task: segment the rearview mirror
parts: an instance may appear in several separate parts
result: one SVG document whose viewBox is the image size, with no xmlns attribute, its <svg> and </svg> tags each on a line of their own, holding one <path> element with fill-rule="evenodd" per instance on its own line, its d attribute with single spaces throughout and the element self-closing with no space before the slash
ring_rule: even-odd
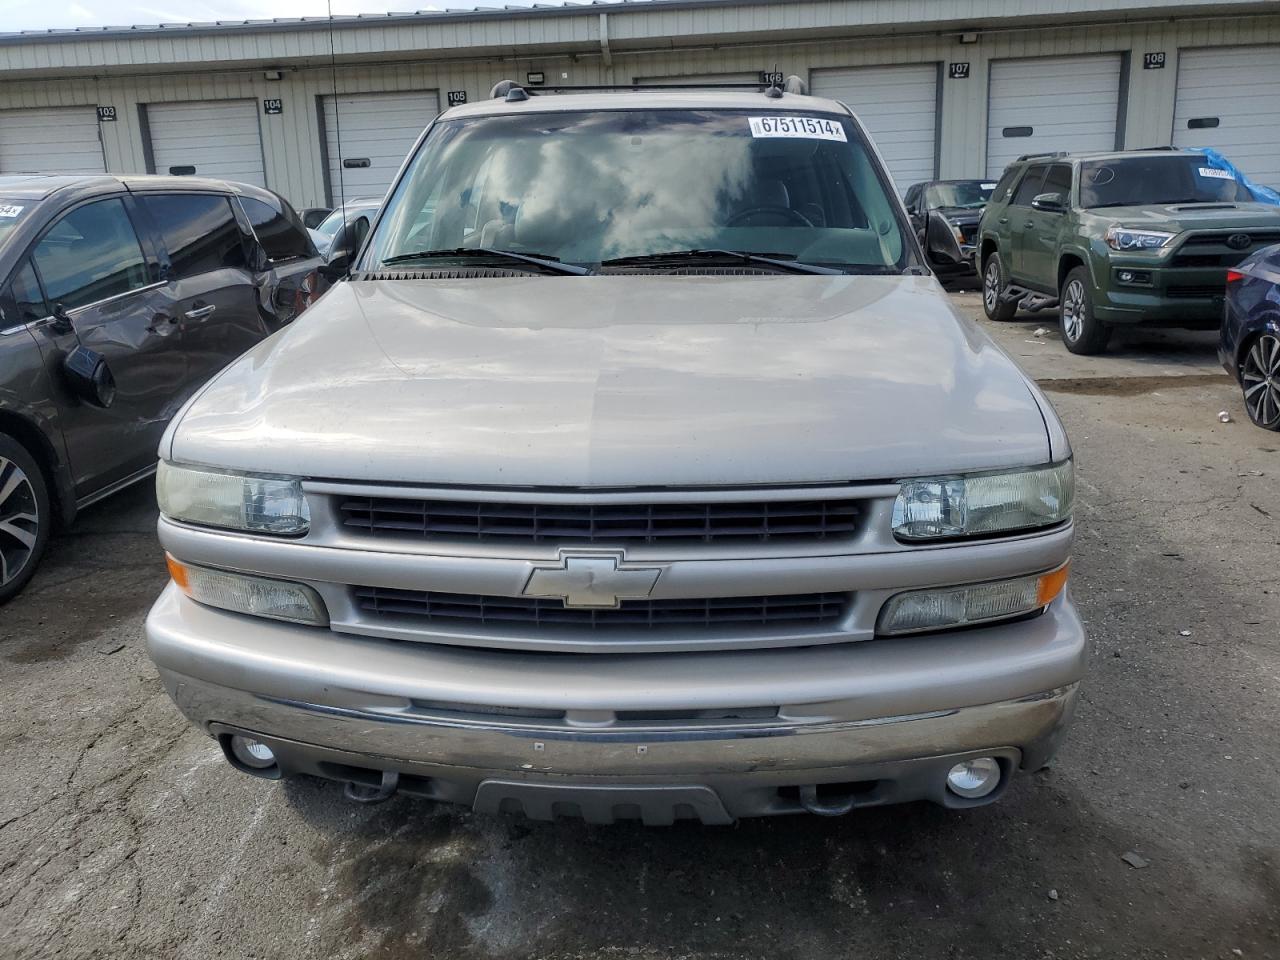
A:
<svg viewBox="0 0 1280 960">
<path fill-rule="evenodd" d="M 964 258 L 954 226 L 938 211 L 934 210 L 928 214 L 925 236 L 925 256 L 930 266 L 940 275 L 953 275 L 972 270 L 972 265 Z"/>
<path fill-rule="evenodd" d="M 65 356 L 62 365 L 64 377 L 70 390 L 83 402 L 105 409 L 113 403 L 116 393 L 116 383 L 103 354 L 78 345 Z"/>
<path fill-rule="evenodd" d="M 1033 209 L 1049 212 L 1059 213 L 1066 211 L 1066 205 L 1065 200 L 1062 194 L 1054 192 L 1040 194 L 1034 197 L 1031 204 Z"/>
</svg>

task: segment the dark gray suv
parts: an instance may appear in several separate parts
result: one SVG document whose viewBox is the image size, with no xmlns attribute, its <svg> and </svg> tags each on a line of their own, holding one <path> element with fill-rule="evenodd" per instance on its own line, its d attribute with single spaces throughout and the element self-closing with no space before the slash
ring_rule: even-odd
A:
<svg viewBox="0 0 1280 960">
<path fill-rule="evenodd" d="M 273 192 L 250 186 L 190 178 L 0 176 L 0 604 L 15 595 L 33 573 L 54 522 L 69 522 L 79 508 L 152 474 L 157 444 L 169 420 L 196 388 L 254 344 L 292 320 L 323 288 L 320 260 L 303 224 L 288 203 Z"/>
</svg>

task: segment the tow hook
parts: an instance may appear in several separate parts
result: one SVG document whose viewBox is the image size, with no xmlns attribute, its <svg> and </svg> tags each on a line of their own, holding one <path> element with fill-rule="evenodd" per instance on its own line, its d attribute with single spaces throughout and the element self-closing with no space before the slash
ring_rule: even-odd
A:
<svg viewBox="0 0 1280 960">
<path fill-rule="evenodd" d="M 398 787 L 399 775 L 397 771 L 382 771 L 380 786 L 376 787 L 349 781 L 345 784 L 344 795 L 350 800 L 364 804 L 375 804 L 383 802 L 391 798 L 397 791 Z"/>
<path fill-rule="evenodd" d="M 833 817 L 845 815 L 852 811 L 855 806 L 855 799 L 851 794 L 829 801 L 819 801 L 816 785 L 800 786 L 799 793 L 800 803 L 806 811 L 820 816 Z"/>
</svg>

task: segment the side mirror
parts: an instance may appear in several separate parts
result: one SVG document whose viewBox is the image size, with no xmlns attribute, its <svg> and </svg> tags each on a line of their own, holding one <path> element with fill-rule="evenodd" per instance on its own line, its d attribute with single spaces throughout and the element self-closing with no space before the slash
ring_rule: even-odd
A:
<svg viewBox="0 0 1280 960">
<path fill-rule="evenodd" d="M 346 276 L 350 268 L 351 258 L 349 251 L 334 251 L 325 263 L 319 267 L 318 271 L 323 277 L 331 282 L 335 282 Z"/>
<path fill-rule="evenodd" d="M 924 243 L 926 259 L 931 267 L 940 275 L 953 275 L 971 270 L 972 266 L 964 257 L 953 225 L 938 211 L 934 210 L 928 214 Z"/>
<path fill-rule="evenodd" d="M 1031 204 L 1032 208 L 1040 211 L 1057 213 L 1066 212 L 1066 203 L 1062 193 L 1051 192 L 1038 195 L 1034 197 Z"/>
<path fill-rule="evenodd" d="M 111 406 L 116 394 L 116 383 L 103 354 L 78 345 L 64 357 L 62 366 L 65 379 L 72 392 L 83 402 L 105 409 Z"/>
</svg>

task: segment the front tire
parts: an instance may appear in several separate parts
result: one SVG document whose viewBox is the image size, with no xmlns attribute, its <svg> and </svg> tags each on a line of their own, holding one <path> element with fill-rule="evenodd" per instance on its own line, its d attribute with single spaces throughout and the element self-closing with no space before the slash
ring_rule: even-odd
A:
<svg viewBox="0 0 1280 960">
<path fill-rule="evenodd" d="M 1253 342 L 1241 365 L 1241 380 L 1246 410 L 1253 423 L 1267 430 L 1280 431 L 1280 337 L 1270 334 L 1263 334 Z"/>
<path fill-rule="evenodd" d="M 0 433 L 0 606 L 18 593 L 31 577 L 47 545 L 52 518 L 48 487 L 43 473 L 36 461 L 21 444 L 7 435 Z"/>
<path fill-rule="evenodd" d="M 984 313 L 989 320 L 1000 322 L 1011 320 L 1017 312 L 1017 302 L 1003 299 L 1003 295 L 1008 285 L 1008 280 L 999 254 L 993 252 L 988 258 L 984 267 L 982 285 Z"/>
<path fill-rule="evenodd" d="M 1098 354 L 1105 350 L 1112 332 L 1111 326 L 1097 319 L 1095 315 L 1089 285 L 1089 276 L 1085 267 L 1076 267 L 1067 274 L 1062 286 L 1060 300 L 1061 305 L 1060 320 L 1062 339 L 1068 350 L 1074 353 L 1084 355 Z"/>
</svg>

